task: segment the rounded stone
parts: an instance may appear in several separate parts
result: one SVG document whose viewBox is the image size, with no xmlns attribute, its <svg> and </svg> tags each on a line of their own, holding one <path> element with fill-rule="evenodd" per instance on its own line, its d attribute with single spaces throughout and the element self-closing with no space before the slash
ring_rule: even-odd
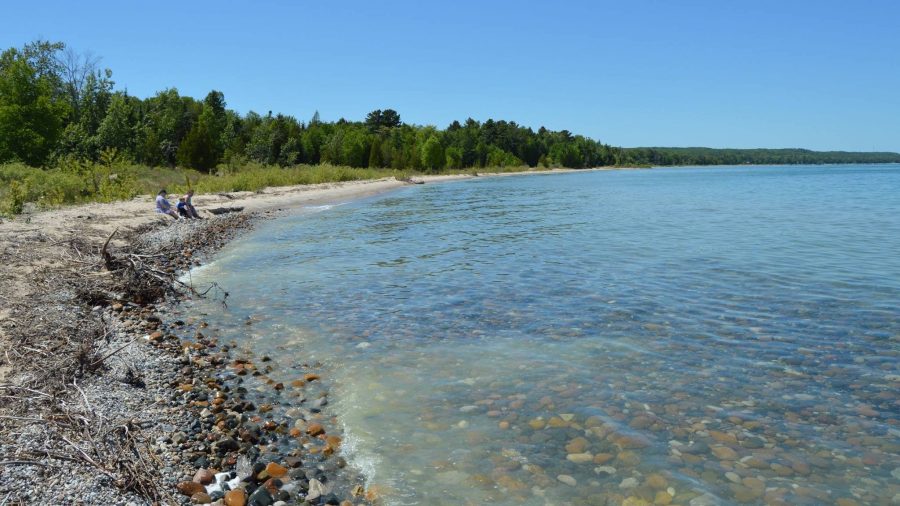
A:
<svg viewBox="0 0 900 506">
<path fill-rule="evenodd" d="M 577 484 L 577 482 L 575 478 L 569 475 L 566 475 L 562 474 L 557 476 L 557 480 L 569 486 L 575 487 Z"/>
<path fill-rule="evenodd" d="M 240 489 L 236 489 L 230 491 L 225 494 L 224 498 L 224 502 L 226 506 L 245 506 L 247 498 L 245 490 Z"/>
</svg>

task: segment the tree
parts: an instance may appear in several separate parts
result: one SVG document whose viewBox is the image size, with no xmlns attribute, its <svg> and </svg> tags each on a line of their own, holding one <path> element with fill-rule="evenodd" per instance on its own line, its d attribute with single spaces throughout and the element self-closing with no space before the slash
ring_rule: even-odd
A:
<svg viewBox="0 0 900 506">
<path fill-rule="evenodd" d="M 132 110 L 127 98 L 122 93 L 117 93 L 112 98 L 106 115 L 97 131 L 96 144 L 100 149 L 114 148 L 119 152 L 127 155 L 131 153 L 135 136 L 131 118 Z"/>
<path fill-rule="evenodd" d="M 368 163 L 368 167 L 383 167 L 384 165 L 382 155 L 382 144 L 380 136 L 374 136 L 370 148 Z"/>
<path fill-rule="evenodd" d="M 444 159 L 443 147 L 441 145 L 436 135 L 431 135 L 425 142 L 422 148 L 422 165 L 433 171 L 435 171 L 443 167 Z"/>
<path fill-rule="evenodd" d="M 82 98 L 90 76 L 99 75 L 98 66 L 101 59 L 89 52 L 79 53 L 72 48 L 67 47 L 55 56 L 64 91 L 68 95 L 73 116 L 75 121 L 80 120 L 82 102 Z M 106 69 L 108 79 L 111 72 Z"/>
<path fill-rule="evenodd" d="M 392 109 L 388 109 L 384 110 L 376 110 L 369 113 L 366 118 L 365 123 L 371 132 L 376 132 L 382 129 L 389 129 L 398 127 L 402 124 L 401 122 L 399 113 Z"/>
<path fill-rule="evenodd" d="M 446 160 L 446 167 L 452 169 L 458 169 L 462 167 L 462 150 L 457 147 L 448 147 L 445 152 Z"/>
<path fill-rule="evenodd" d="M 204 111 L 179 146 L 177 155 L 178 161 L 181 165 L 201 171 L 208 172 L 216 166 L 219 160 L 216 150 L 216 140 L 211 129 L 211 124 L 214 120 L 212 112 L 209 108 L 204 108 Z"/>
<path fill-rule="evenodd" d="M 63 130 L 65 118 L 69 111 L 66 102 L 59 99 L 55 91 L 52 77 L 41 74 L 29 64 L 24 56 L 13 48 L 4 52 L 0 58 L 0 162 L 17 159 L 35 167 L 46 163 L 56 144 Z"/>
</svg>

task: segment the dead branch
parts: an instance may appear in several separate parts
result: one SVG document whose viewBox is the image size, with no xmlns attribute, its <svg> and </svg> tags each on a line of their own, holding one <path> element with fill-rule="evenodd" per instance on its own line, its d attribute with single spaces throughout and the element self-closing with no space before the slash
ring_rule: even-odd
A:
<svg viewBox="0 0 900 506">
<path fill-rule="evenodd" d="M 108 247 L 111 240 L 113 236 L 118 230 L 116 227 L 106 240 L 101 250 L 101 255 L 103 259 L 107 270 L 113 270 L 114 266 L 114 261 L 112 255 L 108 251 Z"/>
</svg>

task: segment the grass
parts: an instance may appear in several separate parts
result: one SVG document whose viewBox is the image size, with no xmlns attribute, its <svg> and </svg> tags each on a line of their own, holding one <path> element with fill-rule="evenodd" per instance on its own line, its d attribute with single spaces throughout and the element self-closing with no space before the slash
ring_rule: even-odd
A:
<svg viewBox="0 0 900 506">
<path fill-rule="evenodd" d="M 40 169 L 17 163 L 0 164 L 0 214 L 13 215 L 22 213 L 29 202 L 40 208 L 50 208 L 66 205 L 97 202 L 108 202 L 131 199 L 138 195 L 153 195 L 163 188 L 175 193 L 182 193 L 191 187 L 199 194 L 238 191 L 257 191 L 269 187 L 287 186 L 376 179 L 390 177 L 407 178 L 418 174 L 413 172 L 376 168 L 360 168 L 326 165 L 300 165 L 286 168 L 250 163 L 238 165 L 222 165 L 215 174 L 206 174 L 188 169 L 140 166 L 112 157 L 97 163 L 66 160 L 54 168 Z M 488 168 L 445 170 L 440 174 L 504 173 L 531 170 L 527 167 L 495 167 Z"/>
</svg>

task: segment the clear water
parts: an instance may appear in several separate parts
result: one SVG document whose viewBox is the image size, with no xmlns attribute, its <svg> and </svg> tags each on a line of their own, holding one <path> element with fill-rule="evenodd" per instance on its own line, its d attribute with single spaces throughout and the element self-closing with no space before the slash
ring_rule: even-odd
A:
<svg viewBox="0 0 900 506">
<path fill-rule="evenodd" d="M 204 308 L 222 335 L 260 353 L 272 353 L 279 381 L 300 375 L 298 364 L 321 363 L 319 371 L 332 390 L 327 413 L 337 416 L 345 432 L 344 455 L 389 504 L 595 504 L 629 502 L 819 504 L 852 497 L 857 503 L 890 504 L 900 488 L 900 166 L 738 167 L 597 172 L 480 179 L 407 188 L 363 201 L 307 210 L 263 225 L 232 245 L 193 277 L 195 283 L 214 280 L 231 293 L 228 310 L 209 303 Z"/>
</svg>

